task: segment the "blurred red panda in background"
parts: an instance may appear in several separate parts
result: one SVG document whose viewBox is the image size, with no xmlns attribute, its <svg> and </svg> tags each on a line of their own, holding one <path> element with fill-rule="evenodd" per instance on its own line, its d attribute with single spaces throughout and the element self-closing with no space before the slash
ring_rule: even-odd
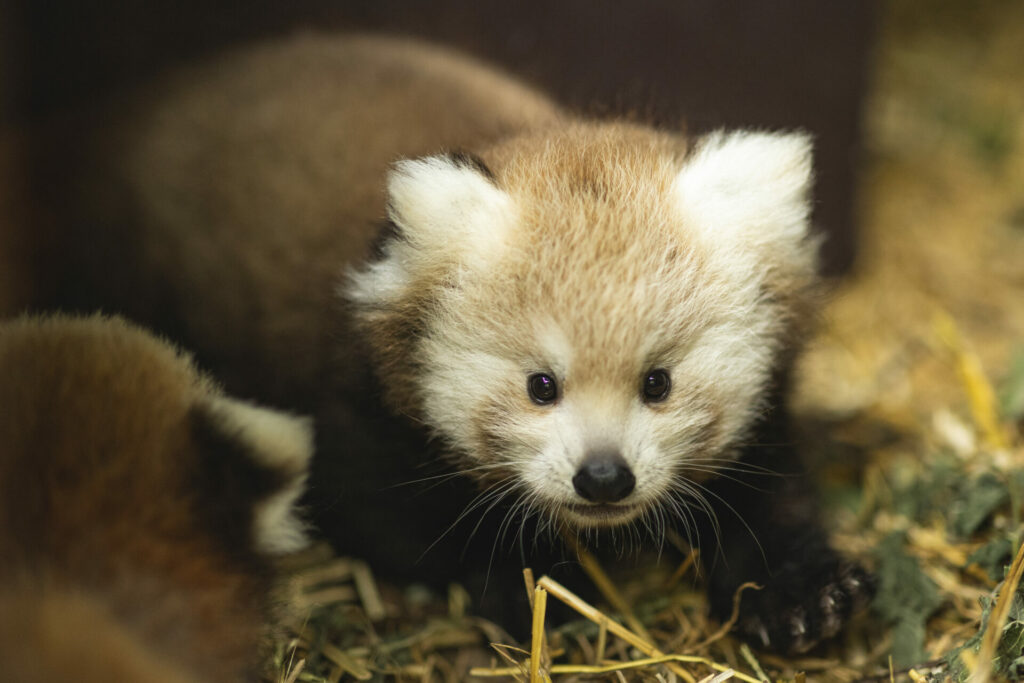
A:
<svg viewBox="0 0 1024 683">
<path fill-rule="evenodd" d="M 313 445 L 310 421 L 229 398 L 209 379 L 197 372 L 187 354 L 118 318 L 22 318 L 0 324 L 0 582 L 0 679 L 7 681 L 252 681 L 261 671 L 261 642 L 267 630 L 272 574 L 268 556 L 302 547 L 306 539 L 294 505 L 303 490 Z"/>
</svg>

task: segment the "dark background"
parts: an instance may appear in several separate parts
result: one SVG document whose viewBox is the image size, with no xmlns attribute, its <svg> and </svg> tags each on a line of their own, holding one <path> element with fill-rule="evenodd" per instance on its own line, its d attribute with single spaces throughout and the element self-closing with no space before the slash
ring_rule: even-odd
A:
<svg viewBox="0 0 1024 683">
<path fill-rule="evenodd" d="M 240 42 L 299 30 L 362 29 L 406 33 L 452 44 L 506 67 L 581 112 L 598 115 L 630 114 L 666 127 L 686 127 L 694 132 L 727 125 L 806 129 L 816 136 L 818 173 L 816 221 L 830 236 L 825 248 L 827 271 L 843 272 L 854 258 L 856 172 L 860 148 L 860 119 L 876 7 L 874 1 L 762 0 L 521 0 L 442 0 L 433 2 L 406 0 L 110 0 L 101 3 L 70 0 L 0 0 L 0 112 L 6 122 L 31 122 L 96 99 L 112 91 L 148 80 L 164 69 Z"/>
</svg>

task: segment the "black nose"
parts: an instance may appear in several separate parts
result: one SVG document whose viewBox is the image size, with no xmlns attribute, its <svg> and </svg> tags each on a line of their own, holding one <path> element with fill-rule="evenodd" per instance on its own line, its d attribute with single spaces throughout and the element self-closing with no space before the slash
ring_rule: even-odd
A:
<svg viewBox="0 0 1024 683">
<path fill-rule="evenodd" d="M 576 492 L 586 500 L 596 503 L 612 503 L 622 500 L 633 491 L 636 481 L 628 465 L 618 452 L 610 451 L 588 454 L 572 480 Z"/>
</svg>

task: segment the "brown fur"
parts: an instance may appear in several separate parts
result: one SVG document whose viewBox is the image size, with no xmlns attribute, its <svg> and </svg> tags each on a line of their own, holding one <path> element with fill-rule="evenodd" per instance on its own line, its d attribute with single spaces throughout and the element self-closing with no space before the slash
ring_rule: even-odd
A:
<svg viewBox="0 0 1024 683">
<path fill-rule="evenodd" d="M 148 646 L 111 614 L 108 605 L 82 593 L 50 589 L 40 594 L 38 585 L 30 584 L 7 588 L 0 598 L 0 654 L 3 662 L 2 680 L 20 683 L 48 683 L 54 681 L 74 681 L 82 683 L 108 683 L 112 681 L 134 681 L 148 683 L 184 683 L 197 680 L 169 657 L 164 656 Z"/>
<path fill-rule="evenodd" d="M 81 121 L 42 133 L 58 175 L 41 181 L 57 189 L 50 203 L 58 236 L 51 267 L 68 284 L 55 303 L 112 307 L 185 340 L 234 392 L 287 406 L 309 407 L 336 345 L 336 285 L 346 264 L 362 261 L 385 213 L 382 179 L 389 164 L 401 157 L 476 145 L 558 119 L 555 107 L 538 94 L 444 49 L 396 39 L 307 35 L 232 53 L 208 65 L 187 70 L 95 116 L 96 127 L 83 130 Z M 66 194 L 58 188 L 68 176 L 73 181 Z"/>
<path fill-rule="evenodd" d="M 67 680 L 228 681 L 251 677 L 258 668 L 261 638 L 265 630 L 268 572 L 245 527 L 225 529 L 225 521 L 250 520 L 262 494 L 211 489 L 222 467 L 240 478 L 253 473 L 197 434 L 196 422 L 222 394 L 209 380 L 196 373 L 188 356 L 118 319 L 21 319 L 0 326 L 0 495 L 0 657 L 3 673 L 19 681 Z"/>
</svg>

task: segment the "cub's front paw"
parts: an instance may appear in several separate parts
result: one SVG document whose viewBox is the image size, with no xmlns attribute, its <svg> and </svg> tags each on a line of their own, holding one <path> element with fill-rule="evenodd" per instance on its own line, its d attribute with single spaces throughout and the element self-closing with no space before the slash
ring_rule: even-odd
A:
<svg viewBox="0 0 1024 683">
<path fill-rule="evenodd" d="M 867 606 L 874 594 L 876 582 L 874 576 L 855 563 L 837 560 L 812 568 L 795 564 L 782 566 L 765 584 L 760 591 L 743 591 L 739 616 L 734 630 L 751 642 L 782 653 L 793 654 L 805 652 L 819 643 L 836 635 L 841 631 L 851 615 Z"/>
</svg>

